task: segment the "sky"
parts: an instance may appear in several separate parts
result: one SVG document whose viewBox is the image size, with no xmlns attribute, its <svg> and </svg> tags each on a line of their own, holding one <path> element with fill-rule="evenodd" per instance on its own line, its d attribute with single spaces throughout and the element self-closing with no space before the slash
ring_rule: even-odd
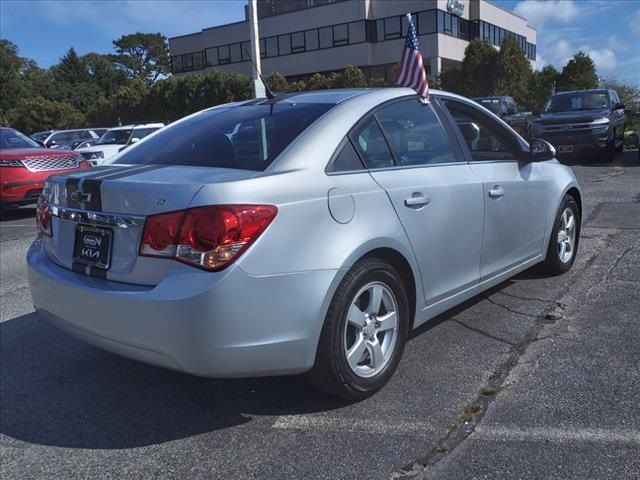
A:
<svg viewBox="0 0 640 480">
<path fill-rule="evenodd" d="M 80 55 L 90 52 L 113 53 L 112 41 L 124 34 L 139 32 L 160 32 L 168 37 L 190 33 L 209 27 L 243 20 L 245 0 L 93 0 L 0 0 L 0 37 L 8 39 L 18 45 L 21 56 L 34 59 L 42 68 L 52 66 L 72 45 Z M 600 76 L 609 77 L 640 85 L 640 0 L 492 0 L 496 4 L 525 17 L 530 25 L 537 29 L 537 69 L 549 63 L 560 69 L 579 49 L 587 52 L 595 62 Z"/>
</svg>

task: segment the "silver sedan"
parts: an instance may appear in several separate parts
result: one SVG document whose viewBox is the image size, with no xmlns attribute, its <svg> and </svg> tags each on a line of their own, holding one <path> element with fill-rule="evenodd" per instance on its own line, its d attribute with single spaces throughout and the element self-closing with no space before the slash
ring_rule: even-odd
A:
<svg viewBox="0 0 640 480">
<path fill-rule="evenodd" d="M 298 93 L 219 106 L 189 116 L 153 134 L 118 155 L 111 165 L 49 179 L 38 206 L 39 233 L 28 253 L 28 274 L 35 306 L 44 317 L 76 337 L 113 352 L 145 362 L 202 376 L 229 377 L 307 373 L 316 387 L 335 395 L 358 400 L 372 394 L 387 382 L 400 362 L 409 331 L 448 309 L 538 263 L 550 274 L 566 273 L 574 261 L 579 241 L 582 197 L 573 171 L 554 160 L 554 148 L 540 139 L 529 144 L 501 120 L 475 102 L 444 92 L 432 92 L 430 103 L 424 103 L 408 88 Z"/>
</svg>

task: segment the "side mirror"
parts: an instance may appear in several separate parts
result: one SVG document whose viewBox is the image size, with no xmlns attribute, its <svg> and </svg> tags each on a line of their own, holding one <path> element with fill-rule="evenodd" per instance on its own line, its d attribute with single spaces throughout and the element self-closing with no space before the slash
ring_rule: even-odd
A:
<svg viewBox="0 0 640 480">
<path fill-rule="evenodd" d="M 556 154 L 556 150 L 554 146 L 546 140 L 538 138 L 532 138 L 530 144 L 530 161 L 534 162 L 550 160 L 555 158 Z"/>
<path fill-rule="evenodd" d="M 613 108 L 613 110 L 617 110 L 621 109 L 624 110 L 625 108 L 625 104 L 623 103 L 616 103 Z"/>
<path fill-rule="evenodd" d="M 506 113 L 509 115 L 513 115 L 517 113 L 517 109 L 514 107 L 508 107 Z"/>
<path fill-rule="evenodd" d="M 50 148 L 56 145 L 58 143 L 54 140 L 52 140 L 48 143 L 48 147 Z"/>
<path fill-rule="evenodd" d="M 45 148 L 46 148 L 46 146 L 44 142 L 40 140 L 35 140 L 39 145 Z"/>
<path fill-rule="evenodd" d="M 129 143 L 132 144 L 137 143 L 140 139 L 135 137 L 131 139 Z"/>
</svg>

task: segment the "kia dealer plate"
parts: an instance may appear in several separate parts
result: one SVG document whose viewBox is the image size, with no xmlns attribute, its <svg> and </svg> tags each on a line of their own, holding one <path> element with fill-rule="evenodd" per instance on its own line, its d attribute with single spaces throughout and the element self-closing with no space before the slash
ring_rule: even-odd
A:
<svg viewBox="0 0 640 480">
<path fill-rule="evenodd" d="M 76 234 L 74 254 L 75 259 L 84 264 L 97 267 L 103 269 L 108 269 L 110 265 L 110 261 L 112 237 L 112 231 L 108 229 L 79 225 L 76 230 Z"/>
</svg>

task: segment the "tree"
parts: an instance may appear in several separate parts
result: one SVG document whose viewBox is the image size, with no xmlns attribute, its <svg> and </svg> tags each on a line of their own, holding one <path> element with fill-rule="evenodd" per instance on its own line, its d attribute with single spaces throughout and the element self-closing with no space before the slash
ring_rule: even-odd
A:
<svg viewBox="0 0 640 480">
<path fill-rule="evenodd" d="M 328 78 L 326 76 L 319 73 L 315 73 L 307 82 L 307 88 L 310 90 L 322 90 L 332 88 Z"/>
<path fill-rule="evenodd" d="M 520 47 L 514 37 L 509 35 L 504 40 L 502 44 L 496 60 L 496 80 L 495 93 L 499 95 L 505 95 L 513 97 L 518 104 L 525 104 L 529 93 L 529 85 L 532 72 L 532 68 L 530 63 L 527 59 L 524 52 Z"/>
<path fill-rule="evenodd" d="M 17 105 L 8 112 L 9 121 L 11 125 L 21 131 L 30 133 L 38 130 L 53 129 L 61 129 L 76 128 L 82 126 L 85 120 L 84 115 L 76 110 L 67 103 L 48 100 L 41 97 L 34 97 L 36 98 L 20 99 Z"/>
<path fill-rule="evenodd" d="M 65 55 L 61 57 L 59 63 L 52 68 L 53 75 L 55 80 L 61 83 L 67 83 L 71 85 L 88 82 L 89 78 L 86 65 L 80 58 L 72 46 Z"/>
<path fill-rule="evenodd" d="M 480 96 L 493 95 L 495 92 L 497 80 L 498 51 L 488 43 L 474 38 L 465 49 L 465 55 L 461 69 L 462 75 L 460 79 L 461 83 L 461 93 L 469 97 L 476 97 Z"/>
<path fill-rule="evenodd" d="M 289 89 L 288 81 L 286 79 L 281 73 L 277 72 L 273 72 L 267 76 L 266 81 L 271 91 L 275 93 L 280 93 L 287 92 Z"/>
<path fill-rule="evenodd" d="M 131 78 L 137 78 L 143 80 L 149 84 L 154 83 L 159 77 L 170 74 L 170 60 L 168 46 L 166 37 L 158 33 L 153 34 L 149 33 L 139 33 L 125 35 L 114 41 L 113 44 L 116 50 L 116 55 L 112 55 L 111 58 L 121 70 L 122 70 Z"/>
<path fill-rule="evenodd" d="M 84 63 L 88 77 L 88 81 L 96 83 L 104 96 L 109 97 L 115 93 L 119 87 L 124 85 L 128 82 L 128 78 L 124 71 L 117 69 L 111 60 L 108 55 L 103 55 L 91 52 L 80 58 Z"/>
<path fill-rule="evenodd" d="M 592 89 L 598 87 L 598 79 L 594 62 L 585 52 L 579 51 L 563 68 L 558 81 L 558 90 L 570 91 L 571 90 Z"/>
<path fill-rule="evenodd" d="M 366 87 L 367 83 L 363 73 L 359 68 L 351 65 L 348 65 L 342 72 L 331 75 L 331 84 L 332 88 L 359 88 Z"/>
<path fill-rule="evenodd" d="M 559 76 L 559 72 L 551 65 L 545 65 L 541 70 L 533 72 L 529 82 L 529 93 L 527 100 L 524 104 L 529 110 L 541 110 L 545 102 L 552 93 L 552 89 L 555 82 L 556 86 Z"/>
<path fill-rule="evenodd" d="M 7 115 L 8 111 L 16 104 L 16 100 L 19 98 L 21 89 L 20 74 L 24 64 L 24 59 L 19 56 L 17 46 L 8 40 L 0 39 L 0 123 L 8 122 Z"/>
<path fill-rule="evenodd" d="M 630 112 L 640 111 L 640 85 L 637 85 L 625 83 L 615 78 L 608 77 L 610 78 L 605 78 L 600 81 L 600 87 L 613 89 L 618 93 L 621 103 L 625 104 L 626 109 Z"/>
</svg>

